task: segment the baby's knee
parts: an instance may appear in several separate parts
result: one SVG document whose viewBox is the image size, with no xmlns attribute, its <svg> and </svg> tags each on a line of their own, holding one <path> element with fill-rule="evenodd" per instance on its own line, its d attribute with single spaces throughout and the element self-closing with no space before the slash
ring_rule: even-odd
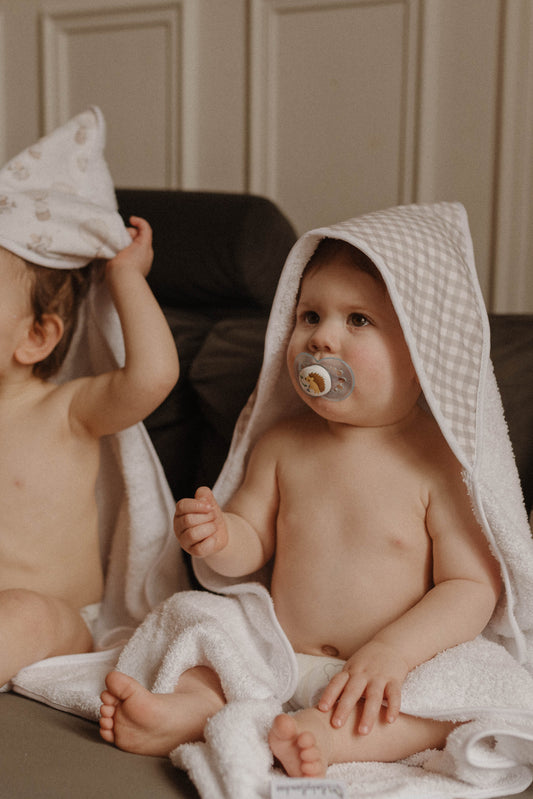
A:
<svg viewBox="0 0 533 799">
<path fill-rule="evenodd" d="M 14 588 L 0 591 L 0 650 L 2 654 L 2 669 L 6 674 L 0 674 L 0 684 L 10 678 L 25 666 L 52 656 L 89 651 L 92 647 L 92 641 L 89 631 L 76 610 L 71 608 L 61 600 L 28 589 Z"/>
<path fill-rule="evenodd" d="M 0 607 L 3 611 L 12 612 L 18 615 L 32 612 L 39 608 L 41 604 L 41 600 L 40 595 L 36 592 L 31 590 L 20 588 L 11 588 L 0 591 Z"/>
<path fill-rule="evenodd" d="M 0 614 L 5 618 L 11 619 L 20 632 L 33 637 L 36 642 L 43 639 L 48 641 L 54 638 L 63 626 L 63 621 L 60 607 L 62 603 L 54 598 L 29 589 L 19 588 L 12 588 L 0 591 Z"/>
<path fill-rule="evenodd" d="M 35 591 L 21 588 L 11 588 L 0 591 L 0 612 L 3 616 L 18 620 L 22 627 L 29 629 L 42 630 L 42 624 L 46 625 L 50 616 L 50 610 L 49 601 L 42 595 Z"/>
</svg>

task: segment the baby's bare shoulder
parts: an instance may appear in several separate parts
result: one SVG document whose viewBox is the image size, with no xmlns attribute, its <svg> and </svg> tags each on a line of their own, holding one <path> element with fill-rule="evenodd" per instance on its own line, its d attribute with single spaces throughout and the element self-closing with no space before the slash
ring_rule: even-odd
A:
<svg viewBox="0 0 533 799">
<path fill-rule="evenodd" d="M 413 443 L 429 461 L 435 461 L 442 464 L 445 468 L 448 467 L 453 463 L 457 463 L 456 459 L 438 424 L 432 415 L 425 411 L 421 411 L 418 420 L 413 432 Z"/>
<path fill-rule="evenodd" d="M 464 469 L 451 448 L 435 420 L 428 416 L 421 426 L 417 447 L 428 492 L 428 497 L 434 509 L 440 506 L 447 507 L 450 503 L 471 507 L 463 474 Z"/>
<path fill-rule="evenodd" d="M 9 413 L 5 406 L 0 425 L 0 437 L 4 452 L 9 451 L 9 444 L 15 436 L 18 443 L 17 450 L 21 450 L 25 446 L 37 452 L 49 453 L 57 446 L 58 456 L 69 457 L 69 445 L 75 446 L 79 449 L 80 445 L 87 445 L 93 451 L 95 441 L 81 426 L 76 424 L 70 411 L 73 396 L 78 380 L 60 384 L 44 381 L 35 381 L 34 385 L 19 398 Z"/>
<path fill-rule="evenodd" d="M 74 410 L 74 398 L 78 395 L 82 394 L 96 379 L 92 376 L 86 376 L 73 379 L 57 385 L 51 386 L 45 402 L 43 406 L 51 415 L 55 415 L 58 419 L 62 419 L 69 432 L 74 438 L 88 440 L 95 437 L 90 435 L 86 425 L 83 424 L 78 415 Z"/>
<path fill-rule="evenodd" d="M 0 424 L 0 429 L 3 435 L 10 435 L 14 429 L 31 427 L 37 425 L 39 429 L 52 424 L 57 431 L 57 421 L 66 418 L 69 402 L 68 389 L 64 386 L 33 378 L 18 394 L 14 395 L 10 402 L 5 401 L 2 405 L 2 416 Z"/>
<path fill-rule="evenodd" d="M 424 412 L 406 437 L 405 442 L 405 449 L 393 448 L 393 459 L 403 460 L 405 464 L 405 475 L 412 474 L 415 479 L 419 480 L 424 495 L 429 502 L 430 495 L 434 500 L 438 497 L 450 498 L 452 495 L 461 494 L 465 491 L 465 487 L 462 476 L 462 467 L 445 438 L 439 426 L 432 416 Z"/>
</svg>

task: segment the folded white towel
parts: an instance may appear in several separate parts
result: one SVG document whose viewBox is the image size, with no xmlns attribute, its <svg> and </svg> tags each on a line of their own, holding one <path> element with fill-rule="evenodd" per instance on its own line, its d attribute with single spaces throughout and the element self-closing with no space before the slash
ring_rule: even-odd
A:
<svg viewBox="0 0 533 799">
<path fill-rule="evenodd" d="M 176 593 L 150 614 L 123 649 L 116 668 L 134 677 L 155 693 L 171 693 L 183 672 L 195 665 L 208 665 L 218 673 L 228 704 L 208 722 L 205 731 L 205 742 L 181 745 L 170 754 L 173 764 L 188 771 L 203 797 L 211 799 L 256 799 L 269 796 L 271 781 L 276 774 L 267 742 L 269 727 L 295 689 L 295 655 L 275 626 L 270 596 L 264 588 L 255 584 L 250 592 L 224 596 L 200 592 Z M 427 752 L 398 764 L 345 764 L 328 768 L 328 778 L 342 780 L 348 796 L 411 797 L 441 797 L 445 799 L 498 796 L 525 789 L 532 781 L 533 745 L 533 677 L 500 645 L 481 637 L 446 651 L 411 672 L 403 686 L 402 713 L 464 723 L 450 736 L 444 752 Z"/>
</svg>

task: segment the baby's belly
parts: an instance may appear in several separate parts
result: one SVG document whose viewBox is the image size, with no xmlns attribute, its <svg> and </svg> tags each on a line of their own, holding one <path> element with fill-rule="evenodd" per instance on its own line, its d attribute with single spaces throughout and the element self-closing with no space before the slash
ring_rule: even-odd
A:
<svg viewBox="0 0 533 799">
<path fill-rule="evenodd" d="M 273 577 L 272 594 L 278 619 L 295 651 L 308 654 L 329 655 L 346 659 L 386 626 L 401 616 L 421 599 L 429 588 L 426 570 L 410 570 L 406 573 L 397 573 L 394 580 L 389 569 L 384 569 L 381 579 L 372 571 L 363 567 L 360 574 L 343 575 L 336 580 L 333 573 L 316 575 L 305 580 L 305 569 L 297 568 L 295 575 L 287 565 L 282 569 L 276 569 Z"/>
</svg>

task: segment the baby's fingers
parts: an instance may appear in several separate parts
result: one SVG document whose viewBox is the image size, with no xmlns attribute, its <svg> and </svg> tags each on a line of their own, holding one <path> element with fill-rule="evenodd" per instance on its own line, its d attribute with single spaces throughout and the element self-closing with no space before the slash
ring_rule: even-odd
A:
<svg viewBox="0 0 533 799">
<path fill-rule="evenodd" d="M 217 503 L 214 497 L 213 493 L 209 487 L 205 486 L 201 486 L 197 488 L 195 495 L 195 499 L 200 500 L 204 502 L 210 506 L 215 507 Z"/>
<path fill-rule="evenodd" d="M 362 704 L 362 713 L 357 728 L 357 732 L 362 735 L 366 735 L 370 733 L 379 717 L 383 702 L 383 689 L 376 686 L 368 686 L 365 695 L 365 700 Z"/>
<path fill-rule="evenodd" d="M 204 500 L 186 498 L 181 500 L 177 503 L 174 518 L 174 530 L 177 537 L 183 546 L 182 538 L 185 533 L 195 531 L 197 533 L 199 528 L 208 523 L 214 524 L 216 515 L 215 510 L 209 503 Z M 202 539 L 206 536 L 202 534 Z"/>
<path fill-rule="evenodd" d="M 197 490 L 194 498 L 183 498 L 177 503 L 174 519 L 174 529 L 179 542 L 182 548 L 191 555 L 202 558 L 212 554 L 224 547 L 227 542 L 227 534 L 223 519 L 223 515 L 211 491 L 206 487 L 201 487 Z"/>
<path fill-rule="evenodd" d="M 400 714 L 401 706 L 401 689 L 400 684 L 394 681 L 388 684 L 385 693 L 387 701 L 386 719 L 388 723 L 394 723 Z"/>
<path fill-rule="evenodd" d="M 324 712 L 329 712 L 342 693 L 349 679 L 350 675 L 346 671 L 342 670 L 332 678 L 323 691 L 318 702 L 318 709 Z"/>
<path fill-rule="evenodd" d="M 202 500 L 191 499 L 187 498 L 179 501 L 176 506 L 174 518 L 174 525 L 177 533 L 177 528 L 183 529 L 203 523 L 209 516 L 212 520 L 214 517 L 214 509 L 206 502 Z"/>
<path fill-rule="evenodd" d="M 191 555 L 202 558 L 212 554 L 218 549 L 217 528 L 214 523 L 206 523 L 187 531 L 179 538 L 179 542 L 183 549 Z"/>
<path fill-rule="evenodd" d="M 368 687 L 365 693 L 365 700 L 357 730 L 362 735 L 368 734 L 372 729 L 379 716 L 384 712 L 386 721 L 391 724 L 397 719 L 400 713 L 401 701 L 401 689 L 398 681 L 391 681 L 382 689 L 380 684 Z"/>
<path fill-rule="evenodd" d="M 337 703 L 331 718 L 331 725 L 337 728 L 343 727 L 353 712 L 365 691 L 366 685 L 366 680 L 362 677 L 358 678 L 351 676 L 344 689 Z"/>
<path fill-rule="evenodd" d="M 129 220 L 130 224 L 128 230 L 133 240 L 138 239 L 142 239 L 149 243 L 151 242 L 152 234 L 152 229 L 149 223 L 143 218 L 135 216 L 131 216 Z"/>
</svg>

